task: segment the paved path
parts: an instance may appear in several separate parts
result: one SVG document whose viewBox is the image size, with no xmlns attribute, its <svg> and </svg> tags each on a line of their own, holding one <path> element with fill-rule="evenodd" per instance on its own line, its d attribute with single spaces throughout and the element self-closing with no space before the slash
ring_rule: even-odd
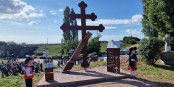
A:
<svg viewBox="0 0 174 87">
<path fill-rule="evenodd" d="M 93 84 L 81 86 L 78 87 L 158 87 L 155 83 L 146 81 L 143 81 L 139 79 L 133 79 L 125 78 L 127 79 L 113 80 L 115 81 L 105 82 Z"/>
<path fill-rule="evenodd" d="M 74 71 L 69 73 L 58 73 L 54 74 L 54 81 L 45 81 L 45 76 L 43 76 L 41 80 L 39 82 L 37 86 L 40 87 L 49 87 L 47 86 L 54 87 L 78 87 L 76 86 L 83 87 L 157 87 L 155 83 L 145 81 L 137 78 L 138 79 L 129 79 L 129 73 L 123 70 L 122 69 L 120 74 L 119 74 L 107 72 L 107 71 L 106 67 L 98 67 L 96 68 L 85 71 L 85 70 L 78 71 Z"/>
</svg>

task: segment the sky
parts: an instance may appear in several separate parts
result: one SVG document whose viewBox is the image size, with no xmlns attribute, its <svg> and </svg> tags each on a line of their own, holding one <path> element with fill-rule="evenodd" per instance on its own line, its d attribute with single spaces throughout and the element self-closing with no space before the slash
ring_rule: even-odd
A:
<svg viewBox="0 0 174 87">
<path fill-rule="evenodd" d="M 80 13 L 80 9 L 77 4 L 83 0 L 0 0 L 0 41 L 13 41 L 17 43 L 38 44 L 43 43 L 47 43 L 47 39 L 48 39 L 48 43 L 60 43 L 62 38 L 63 31 L 60 28 L 63 22 L 63 12 L 66 6 L 70 6 L 69 7 L 74 9 L 75 13 Z M 141 21 L 143 17 L 142 16 L 143 13 L 141 0 L 84 0 L 84 2 L 89 5 L 86 9 L 86 14 L 90 14 L 94 12 L 97 16 L 97 18 L 95 21 L 87 20 L 87 25 L 93 25 L 97 26 L 102 23 L 105 27 L 105 29 L 102 33 L 96 30 L 90 31 L 93 34 L 92 37 L 95 37 L 99 32 L 101 36 L 100 40 L 103 41 L 110 41 L 112 40 L 117 41 L 122 40 L 124 36 L 135 36 L 140 38 L 144 38 L 144 34 L 141 32 L 142 26 Z M 79 39 L 81 39 L 81 31 L 79 31 Z M 78 25 L 80 25 L 80 19 L 78 19 Z"/>
</svg>

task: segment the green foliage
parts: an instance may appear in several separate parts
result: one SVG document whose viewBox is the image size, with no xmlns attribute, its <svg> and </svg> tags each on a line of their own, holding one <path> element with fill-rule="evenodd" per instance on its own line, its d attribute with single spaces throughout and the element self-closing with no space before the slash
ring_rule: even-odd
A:
<svg viewBox="0 0 174 87">
<path fill-rule="evenodd" d="M 153 26 L 148 18 L 145 14 L 146 13 L 144 13 L 142 21 L 142 25 L 143 27 L 142 32 L 146 35 L 144 36 L 153 37 L 158 37 L 158 32 Z"/>
<path fill-rule="evenodd" d="M 143 8 L 144 12 L 143 17 L 144 17 L 142 21 L 143 27 L 143 32 L 144 32 L 146 36 L 153 37 L 158 37 L 158 34 L 162 36 L 163 38 L 167 33 L 171 34 L 172 37 L 174 37 L 174 24 L 173 26 L 174 22 L 174 1 L 172 0 L 142 0 L 143 5 L 144 4 Z M 153 26 L 153 30 L 152 28 Z"/>
<path fill-rule="evenodd" d="M 87 48 L 89 54 L 90 53 L 96 52 L 99 53 L 100 51 L 100 49 L 101 47 L 99 39 L 101 37 L 95 37 L 89 40 Z"/>
<path fill-rule="evenodd" d="M 145 58 L 145 61 L 149 64 L 155 64 L 155 62 L 159 59 L 159 55 L 162 51 L 165 43 L 164 42 L 164 41 L 158 38 L 152 37 L 154 38 L 144 39 L 142 40 L 138 49 L 140 56 L 141 54 L 144 60 Z"/>
<path fill-rule="evenodd" d="M 131 39 L 127 42 L 130 44 L 136 44 L 137 43 L 135 39 Z"/>
<path fill-rule="evenodd" d="M 123 39 L 123 42 L 127 44 L 136 44 L 138 40 L 139 41 L 141 40 L 139 38 L 130 36 L 128 37 L 125 36 Z"/>
<path fill-rule="evenodd" d="M 61 53 L 65 53 L 63 52 L 67 53 L 70 49 L 74 49 L 75 50 L 78 45 L 79 41 L 78 40 L 78 30 L 67 30 L 67 31 L 63 33 L 63 37 L 61 46 L 62 48 L 61 49 Z M 67 5 L 64 11 L 64 20 L 63 18 L 64 22 L 62 23 L 68 26 L 77 26 L 77 21 L 76 20 L 72 20 L 69 16 L 70 12 L 70 9 Z M 71 10 L 71 13 L 74 12 L 73 7 Z"/>
</svg>

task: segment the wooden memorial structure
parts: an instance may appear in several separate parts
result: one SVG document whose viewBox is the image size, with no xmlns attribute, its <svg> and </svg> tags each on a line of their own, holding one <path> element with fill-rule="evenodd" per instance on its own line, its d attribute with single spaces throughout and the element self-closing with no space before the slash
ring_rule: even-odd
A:
<svg viewBox="0 0 174 87">
<path fill-rule="evenodd" d="M 121 42 L 117 41 L 112 41 L 108 43 L 107 50 L 107 65 L 109 65 L 114 64 L 111 66 L 107 66 L 107 71 L 109 72 L 120 73 L 120 46 Z"/>
<path fill-rule="evenodd" d="M 79 14 L 71 13 L 70 16 L 71 19 L 74 20 L 77 18 L 80 18 L 81 20 L 81 26 L 69 26 L 65 24 L 63 24 L 60 28 L 64 31 L 62 32 L 66 32 L 68 30 L 82 30 L 82 40 L 71 57 L 70 59 L 65 66 L 63 70 L 65 72 L 72 69 L 73 66 L 75 61 L 76 61 L 78 56 L 79 56 L 82 51 L 83 53 L 83 63 L 80 65 L 85 68 L 89 67 L 89 63 L 87 61 L 87 47 L 88 41 L 92 34 L 90 32 L 86 33 L 87 30 L 99 30 L 101 32 L 106 28 L 101 24 L 98 26 L 86 26 L 86 19 L 91 19 L 93 22 L 97 17 L 94 13 L 90 14 L 86 14 L 85 11 L 86 6 L 87 8 L 87 4 L 82 1 L 82 2 L 77 5 L 79 6 L 81 10 L 81 14 Z"/>
<path fill-rule="evenodd" d="M 48 72 L 53 72 L 53 63 L 47 63 L 43 64 L 45 65 L 45 73 L 49 73 L 48 74 L 45 74 L 45 79 L 46 81 L 53 80 L 54 80 L 54 75 L 55 74 L 51 73 Z"/>
</svg>

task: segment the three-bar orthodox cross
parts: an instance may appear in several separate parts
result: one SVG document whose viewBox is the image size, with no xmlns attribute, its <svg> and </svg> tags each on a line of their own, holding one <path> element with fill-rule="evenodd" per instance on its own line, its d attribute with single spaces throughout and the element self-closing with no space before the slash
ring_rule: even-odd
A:
<svg viewBox="0 0 174 87">
<path fill-rule="evenodd" d="M 82 2 L 77 5 L 81 8 L 81 14 L 75 14 L 73 11 L 70 15 L 70 18 L 73 20 L 77 19 L 75 18 L 80 18 L 81 20 L 81 26 L 68 26 L 64 24 L 61 26 L 61 30 L 62 28 L 63 32 L 66 32 L 68 30 L 82 30 L 82 41 L 86 34 L 87 29 L 88 30 L 99 30 L 101 32 L 106 28 L 101 24 L 98 26 L 86 26 L 86 19 L 91 19 L 93 22 L 97 17 L 94 13 L 88 14 L 85 13 L 85 9 L 87 6 L 87 4 L 82 1 Z M 85 45 L 83 49 L 83 63 L 80 65 L 85 68 L 89 67 L 89 63 L 87 61 L 87 45 Z"/>
</svg>

